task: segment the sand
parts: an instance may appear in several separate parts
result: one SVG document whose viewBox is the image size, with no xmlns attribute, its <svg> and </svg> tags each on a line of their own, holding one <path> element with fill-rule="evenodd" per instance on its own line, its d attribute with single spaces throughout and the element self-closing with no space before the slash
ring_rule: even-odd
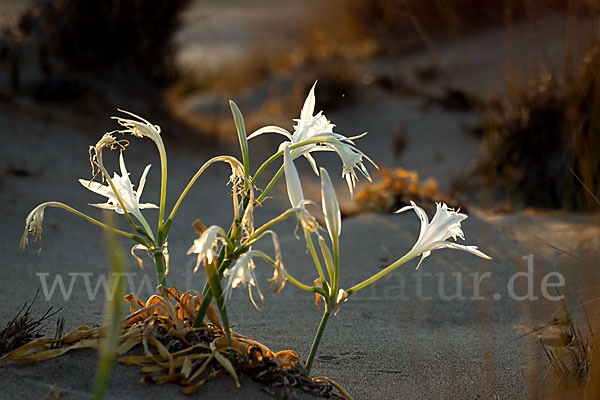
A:
<svg viewBox="0 0 600 400">
<path fill-rule="evenodd" d="M 525 212 L 503 216 L 471 206 L 468 220 L 463 223 L 467 244 L 477 245 L 494 259 L 490 262 L 459 251 L 444 250 L 433 253 L 416 272 L 414 261 L 351 298 L 330 322 L 314 365 L 313 374 L 327 376 L 341 383 L 356 399 L 509 398 L 538 398 L 546 384 L 548 368 L 536 335 L 520 336 L 548 322 L 560 308 L 560 302 L 544 299 L 540 285 L 549 272 L 560 272 L 566 280 L 562 293 L 572 294 L 598 279 L 591 263 L 599 257 L 598 220 L 584 214 Z M 51 279 L 60 273 L 67 282 L 71 273 L 91 274 L 92 282 L 108 268 L 100 229 L 60 210 L 48 209 L 44 222 L 43 249 L 38 256 L 36 242 L 22 252 L 17 247 L 28 211 L 43 201 L 58 200 L 97 216 L 101 214 L 86 204 L 103 200 L 78 184 L 77 178 L 89 178 L 88 148 L 104 131 L 114 128 L 107 112 L 104 122 L 69 113 L 68 109 L 17 101 L 0 104 L 0 133 L 4 150 L 0 163 L 0 211 L 4 221 L 0 236 L 3 254 L 0 323 L 7 323 L 40 285 L 40 272 Z M 343 134 L 352 135 L 367 130 L 371 133 L 356 144 L 382 166 L 394 167 L 399 162 L 391 149 L 392 133 L 397 124 L 405 124 L 409 144 L 402 158 L 402 166 L 436 178 L 444 190 L 453 177 L 462 175 L 476 157 L 479 140 L 464 133 L 459 126 L 473 115 L 421 108 L 416 100 L 381 94 L 327 114 Z M 305 359 L 320 317 L 312 297 L 289 284 L 278 296 L 267 292 L 270 268 L 261 264 L 257 270 L 259 283 L 266 294 L 260 312 L 253 308 L 244 290 L 236 290 L 230 301 L 230 318 L 238 332 L 260 341 L 274 350 L 292 349 Z M 410 249 L 419 234 L 419 220 L 412 212 L 399 215 L 367 213 L 343 220 L 341 244 L 341 287 L 348 287 L 369 276 Z M 195 238 L 190 223 L 198 217 L 206 224 L 228 225 L 232 210 L 225 184 L 230 171 L 223 165 L 207 171 L 183 204 L 169 236 L 171 263 L 169 283 L 183 290 L 203 287 L 203 276 L 190 274 L 195 260 L 184 254 Z M 96 361 L 95 351 L 79 351 L 50 361 L 24 365 L 9 363 L 0 366 L 0 378 L 5 384 L 0 398 L 41 398 L 55 386 L 63 399 L 89 398 Z M 222 151 L 238 156 L 234 140 L 230 146 L 189 148 L 180 140 L 174 144 L 166 137 L 169 160 L 168 202 L 171 206 L 191 176 L 203 162 Z M 67 302 L 57 292 L 49 299 L 40 298 L 33 309 L 39 315 L 49 306 L 60 307 L 68 329 L 102 324 L 103 299 L 100 294 L 90 301 L 82 278 L 77 278 Z M 133 399 L 153 397 L 186 398 L 177 386 L 169 384 L 159 386 L 135 383 L 139 375 L 136 368 L 117 365 L 111 378 L 107 399 Z M 145 164 L 153 163 L 143 201 L 157 201 L 159 185 L 159 160 L 151 143 L 133 139 L 125 158 L 135 184 Z M 295 239 L 293 222 L 277 227 L 286 267 L 305 283 L 317 278 L 302 240 Z M 241 379 L 242 389 L 236 389 L 232 379 L 223 375 L 198 395 L 215 399 L 253 399 L 272 398 L 247 377 Z M 537 301 L 511 299 L 508 285 L 516 272 L 527 272 L 527 256 L 533 256 L 532 284 Z M 273 192 L 273 199 L 256 213 L 257 225 L 288 207 L 283 180 Z M 350 203 L 346 184 L 339 178 L 340 162 L 334 155 L 323 155 L 318 162 L 329 169 L 343 207 Z M 307 196 L 319 202 L 319 182 L 302 159 L 298 163 Z M 251 143 L 254 166 L 268 155 L 268 141 Z M 529 285 L 523 276 L 515 281 L 516 295 L 525 295 Z M 129 271 L 136 274 L 134 281 L 138 287 L 143 277 L 133 259 L 129 258 Z M 146 286 L 137 292 L 141 298 L 151 294 Z M 153 210 L 147 211 L 153 224 L 156 218 Z M 116 167 L 116 157 L 106 162 Z M 461 297 L 456 298 L 458 279 Z"/>
</svg>

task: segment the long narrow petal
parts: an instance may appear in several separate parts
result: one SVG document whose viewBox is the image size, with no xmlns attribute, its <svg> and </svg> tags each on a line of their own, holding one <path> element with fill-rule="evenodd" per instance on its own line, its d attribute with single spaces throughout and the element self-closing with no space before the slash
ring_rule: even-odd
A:
<svg viewBox="0 0 600 400">
<path fill-rule="evenodd" d="M 141 209 L 156 209 L 160 208 L 156 205 L 151 203 L 140 203 L 142 204 L 138 204 L 138 208 Z"/>
<path fill-rule="evenodd" d="M 247 137 L 247 141 L 258 136 L 264 133 L 276 133 L 280 134 L 284 136 L 290 141 L 292 141 L 292 134 L 288 131 L 283 128 L 276 126 L 266 126 L 257 130 Z"/>
<path fill-rule="evenodd" d="M 410 201 L 411 205 L 410 206 L 406 206 L 396 211 L 395 213 L 401 213 L 406 211 L 410 209 L 413 209 L 419 218 L 421 222 L 420 233 L 416 243 L 417 245 L 421 241 L 426 231 L 429 224 L 429 220 L 427 215 L 425 211 L 414 203 L 413 201 Z"/>
<path fill-rule="evenodd" d="M 473 246 L 463 245 L 457 243 L 445 241 L 441 241 L 439 242 L 435 242 L 428 246 L 427 247 L 428 249 L 433 250 L 447 248 L 466 251 L 479 257 L 486 259 L 492 259 L 492 258 L 479 250 L 477 246 Z"/>
<path fill-rule="evenodd" d="M 286 183 L 288 195 L 292 207 L 299 207 L 303 199 L 303 193 L 299 176 L 292 159 L 290 151 L 289 146 L 285 146 L 284 153 L 284 170 L 286 178 Z"/>
<path fill-rule="evenodd" d="M 298 130 L 304 128 L 310 118 L 312 118 L 315 106 L 315 97 L 314 93 L 315 87 L 317 82 L 315 81 L 304 103 L 303 107 L 301 111 L 300 119 L 298 123 Z"/>
<path fill-rule="evenodd" d="M 83 179 L 79 179 L 80 184 L 83 186 L 87 189 L 93 192 L 101 195 L 105 197 L 113 197 L 112 194 L 113 193 L 109 186 L 103 185 L 97 182 L 85 180 Z"/>
<path fill-rule="evenodd" d="M 147 175 L 151 166 L 150 164 L 146 166 L 140 179 L 138 187 L 136 191 L 136 196 L 138 203 L 140 199 L 142 193 L 145 186 L 146 180 Z"/>
<path fill-rule="evenodd" d="M 308 161 L 313 170 L 318 177 L 319 175 L 319 171 L 318 171 L 316 162 L 313 157 L 308 153 L 303 154 Z"/>
<path fill-rule="evenodd" d="M 118 205 L 114 205 L 107 203 L 97 203 L 95 204 L 88 204 L 88 205 L 99 208 L 103 209 L 112 210 L 119 214 L 124 214 L 124 212 L 122 208 Z"/>
<path fill-rule="evenodd" d="M 128 177 L 129 174 L 127 170 L 124 162 L 123 151 L 120 152 L 119 160 L 120 168 L 122 177 Z"/>
<path fill-rule="evenodd" d="M 321 181 L 321 186 L 322 206 L 326 222 L 327 228 L 331 237 L 332 241 L 337 241 L 341 232 L 341 215 L 338 202 L 336 196 L 331 180 L 327 171 L 324 167 L 320 169 Z"/>
</svg>

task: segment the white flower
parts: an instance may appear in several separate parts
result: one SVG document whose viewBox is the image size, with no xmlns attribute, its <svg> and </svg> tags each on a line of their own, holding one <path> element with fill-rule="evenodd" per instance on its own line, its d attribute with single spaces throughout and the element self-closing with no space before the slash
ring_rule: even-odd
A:
<svg viewBox="0 0 600 400">
<path fill-rule="evenodd" d="M 341 230 L 341 214 L 335 192 L 328 173 L 325 168 L 320 168 L 321 176 L 321 188 L 322 206 L 327 228 L 331 238 L 332 242 L 336 242 L 340 236 Z"/>
<path fill-rule="evenodd" d="M 139 218 L 141 215 L 140 209 L 149 208 L 159 208 L 155 205 L 150 203 L 139 203 L 141 195 L 145 185 L 147 174 L 151 166 L 147 165 L 142 174 L 137 190 L 133 190 L 133 185 L 129 178 L 129 174 L 125 166 L 122 151 L 120 157 L 120 161 L 121 177 L 115 172 L 112 181 L 119 195 L 123 201 L 126 210 Z M 124 211 L 119 202 L 115 193 L 110 185 L 103 185 L 97 182 L 80 179 L 78 180 L 83 186 L 92 191 L 108 198 L 107 203 L 93 204 L 89 204 L 95 207 L 112 210 L 119 214 L 124 214 Z"/>
<path fill-rule="evenodd" d="M 214 225 L 206 229 L 199 238 L 195 240 L 193 244 L 187 252 L 187 255 L 194 253 L 198 254 L 197 262 L 193 272 L 196 272 L 201 263 L 206 263 L 206 259 L 210 263 L 214 259 L 218 245 L 219 240 L 225 236 L 225 232 L 221 227 Z"/>
<path fill-rule="evenodd" d="M 400 213 L 412 208 L 420 219 L 421 223 L 420 233 L 417 241 L 407 255 L 417 256 L 422 255 L 421 259 L 416 267 L 418 268 L 423 260 L 430 255 L 433 250 L 445 248 L 449 248 L 463 250 L 485 259 L 491 259 L 491 257 L 478 250 L 476 246 L 467 246 L 447 241 L 446 240 L 451 237 L 455 240 L 459 237 L 464 240 L 464 234 L 459 223 L 469 217 L 465 214 L 459 213 L 449 209 L 445 203 L 436 203 L 437 209 L 433 218 L 430 223 L 424 210 L 411 201 L 411 206 L 407 206 L 400 209 L 395 213 Z"/>
<path fill-rule="evenodd" d="M 140 121 L 118 117 L 111 117 L 114 119 L 122 126 L 127 128 L 118 132 L 124 133 L 129 133 L 138 138 L 147 137 L 149 138 L 158 144 L 159 142 L 162 146 L 161 130 L 160 126 L 151 123 L 145 119 L 133 113 L 124 110 L 118 109 L 118 111 L 122 112 L 138 119 Z"/>
<path fill-rule="evenodd" d="M 298 219 L 301 223 L 304 230 L 312 233 L 318 231 L 318 224 L 312 215 L 306 210 L 305 205 L 311 203 L 310 201 L 304 199 L 300 178 L 294 164 L 288 144 L 284 144 L 284 171 L 285 173 L 288 196 L 292 207 L 295 212 Z"/>
<path fill-rule="evenodd" d="M 258 309 L 259 309 L 252 295 L 252 286 L 256 287 L 260 300 L 263 301 L 264 297 L 257 284 L 257 280 L 254 273 L 255 265 L 252 257 L 256 255 L 260 255 L 260 251 L 251 250 L 244 254 L 235 262 L 234 266 L 226 270 L 223 275 L 229 278 L 224 294 L 226 301 L 230 298 L 232 289 L 236 288 L 241 284 L 248 289 L 250 299 L 253 305 Z"/>
<path fill-rule="evenodd" d="M 44 217 L 44 212 L 46 207 L 49 203 L 43 203 L 32 210 L 28 215 L 25 222 L 25 229 L 20 242 L 19 246 L 22 250 L 29 244 L 28 237 L 30 234 L 34 236 L 36 241 L 40 241 L 40 250 L 41 252 L 41 247 L 42 225 Z"/>
<path fill-rule="evenodd" d="M 359 170 L 363 175 L 366 178 L 371 182 L 371 178 L 362 160 L 363 156 L 377 168 L 377 165 L 367 156 L 355 147 L 352 145 L 353 143 L 348 139 L 345 140 L 351 144 L 342 142 L 339 144 L 332 144 L 333 149 L 341 159 L 343 163 L 342 172 L 342 178 L 345 178 L 352 198 L 353 196 L 353 191 L 358 180 L 355 168 Z"/>
<path fill-rule="evenodd" d="M 259 129 L 248 136 L 248 140 L 267 132 L 282 134 L 287 138 L 292 145 L 311 139 L 322 139 L 315 143 L 308 144 L 291 150 L 292 160 L 304 154 L 316 175 L 320 175 L 315 161 L 310 153 L 314 151 L 335 151 L 342 160 L 343 164 L 342 176 L 347 180 L 349 189 L 352 197 L 357 178 L 354 168 L 358 168 L 367 179 L 371 179 L 362 161 L 363 156 L 376 167 L 374 162 L 354 146 L 352 139 L 360 138 L 365 134 L 349 138 L 333 132 L 334 125 L 320 112 L 314 115 L 315 101 L 314 89 L 316 85 L 316 81 L 308 95 L 303 106 L 299 119 L 293 119 L 296 123 L 293 134 L 283 128 L 276 126 L 267 126 Z"/>
</svg>

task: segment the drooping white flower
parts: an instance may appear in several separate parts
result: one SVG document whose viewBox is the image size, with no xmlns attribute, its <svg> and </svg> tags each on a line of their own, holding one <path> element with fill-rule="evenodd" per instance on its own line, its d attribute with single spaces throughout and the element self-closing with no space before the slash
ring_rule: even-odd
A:
<svg viewBox="0 0 600 400">
<path fill-rule="evenodd" d="M 40 241 L 40 251 L 41 249 L 42 223 L 43 223 L 45 209 L 49 203 L 43 203 L 38 206 L 31 211 L 26 218 L 25 225 L 25 229 L 20 242 L 19 247 L 23 249 L 29 244 L 28 235 L 33 235 L 36 241 Z"/>
<path fill-rule="evenodd" d="M 258 255 L 260 252 L 254 250 L 250 250 L 244 254 L 235 262 L 234 266 L 226 270 L 223 275 L 229 278 L 224 294 L 226 301 L 231 297 L 232 289 L 236 288 L 241 284 L 245 287 L 247 287 L 250 299 L 255 308 L 259 309 L 252 295 L 252 287 L 256 287 L 260 300 L 264 302 L 264 297 L 258 285 L 254 270 L 256 267 L 252 258 L 253 256 Z"/>
<path fill-rule="evenodd" d="M 218 245 L 218 242 L 226 235 L 223 229 L 219 226 L 213 225 L 208 228 L 195 240 L 193 244 L 187 252 L 187 256 L 193 253 L 198 254 L 197 261 L 194 272 L 196 272 L 201 263 L 211 262 L 214 260 Z"/>
<path fill-rule="evenodd" d="M 363 156 L 376 167 L 378 166 L 362 152 L 356 148 L 352 140 L 363 136 L 365 134 L 349 138 L 337 133 L 333 132 L 335 125 L 330 122 L 321 111 L 314 116 L 315 98 L 314 92 L 316 81 L 304 102 L 299 119 L 294 119 L 295 123 L 293 134 L 283 128 L 276 126 L 267 126 L 259 129 L 248 136 L 248 140 L 265 133 L 277 133 L 286 137 L 292 145 L 311 139 L 322 139 L 322 140 L 291 150 L 292 160 L 301 155 L 305 156 L 315 173 L 319 175 L 316 162 L 310 153 L 314 151 L 335 151 L 342 160 L 343 164 L 342 176 L 347 180 L 349 189 L 352 196 L 357 179 L 354 169 L 358 168 L 367 179 L 371 179 L 362 161 Z"/>
<path fill-rule="evenodd" d="M 284 144 L 284 168 L 287 190 L 290 203 L 294 211 L 304 230 L 310 233 L 316 232 L 318 229 L 318 224 L 312 215 L 306 210 L 305 205 L 311 203 L 310 201 L 304 199 L 300 178 L 294 164 L 288 144 Z"/>
<path fill-rule="evenodd" d="M 133 113 L 120 109 L 117 110 L 121 112 L 138 119 L 138 120 L 129 119 L 118 117 L 111 117 L 114 119 L 122 126 L 127 128 L 118 132 L 125 134 L 128 133 L 138 138 L 147 137 L 154 141 L 158 145 L 163 146 L 161 135 L 161 130 L 160 126 L 151 123 L 145 119 Z"/>
<path fill-rule="evenodd" d="M 451 248 L 466 251 L 485 259 L 492 259 L 477 249 L 477 246 L 467 246 L 452 242 L 447 241 L 451 236 L 455 241 L 458 236 L 464 240 L 464 234 L 460 225 L 462 221 L 468 218 L 467 214 L 460 213 L 448 208 L 445 203 L 436 203 L 437 208 L 434 216 L 430 223 L 424 210 L 411 201 L 411 205 L 401 208 L 395 212 L 400 213 L 410 209 L 413 209 L 420 219 L 421 223 L 420 233 L 417 241 L 408 254 L 415 257 L 420 255 L 422 256 L 417 266 L 418 269 L 423 260 L 430 255 L 433 250 L 445 248 Z"/>
<path fill-rule="evenodd" d="M 129 179 L 129 175 L 124 162 L 123 153 L 121 152 L 119 161 L 120 163 L 121 177 L 115 172 L 112 181 L 116 190 L 123 201 L 126 210 L 131 213 L 137 216 L 141 215 L 140 209 L 151 208 L 159 208 L 155 204 L 147 203 L 140 203 L 140 198 L 144 188 L 147 174 L 151 165 L 146 166 L 141 177 L 137 190 L 133 190 L 133 185 Z M 103 185 L 97 182 L 80 179 L 78 180 L 83 186 L 92 191 L 108 198 L 106 203 L 90 204 L 95 207 L 112 210 L 119 214 L 124 214 L 124 211 L 119 202 L 115 193 L 110 185 Z"/>
</svg>

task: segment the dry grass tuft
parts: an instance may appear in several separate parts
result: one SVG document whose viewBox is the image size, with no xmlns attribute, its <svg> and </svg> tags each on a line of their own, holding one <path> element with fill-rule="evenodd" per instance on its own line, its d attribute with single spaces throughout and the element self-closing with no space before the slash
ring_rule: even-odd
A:
<svg viewBox="0 0 600 400">
<path fill-rule="evenodd" d="M 506 96 L 502 99 L 493 99 L 488 102 L 483 111 L 485 145 L 480 164 L 480 169 L 488 186 L 493 189 L 497 198 L 513 204 L 516 208 L 527 206 L 587 211 L 599 209 L 593 197 L 600 192 L 600 57 L 600 26 L 589 18 L 598 17 L 598 11 L 590 10 L 592 16 L 585 19 L 575 12 L 566 16 L 572 19 L 563 53 L 560 68 L 536 67 L 535 60 L 528 60 L 528 66 L 532 71 L 524 77 L 514 73 L 506 77 Z"/>
<path fill-rule="evenodd" d="M 0 333 L 0 356 L 10 352 L 15 349 L 43 336 L 42 331 L 46 325 L 46 321 L 61 310 L 53 311 L 51 306 L 40 318 L 36 319 L 31 317 L 31 309 L 39 294 L 39 288 L 34 298 L 30 304 L 25 303 L 21 309 L 17 314 Z"/>
</svg>

